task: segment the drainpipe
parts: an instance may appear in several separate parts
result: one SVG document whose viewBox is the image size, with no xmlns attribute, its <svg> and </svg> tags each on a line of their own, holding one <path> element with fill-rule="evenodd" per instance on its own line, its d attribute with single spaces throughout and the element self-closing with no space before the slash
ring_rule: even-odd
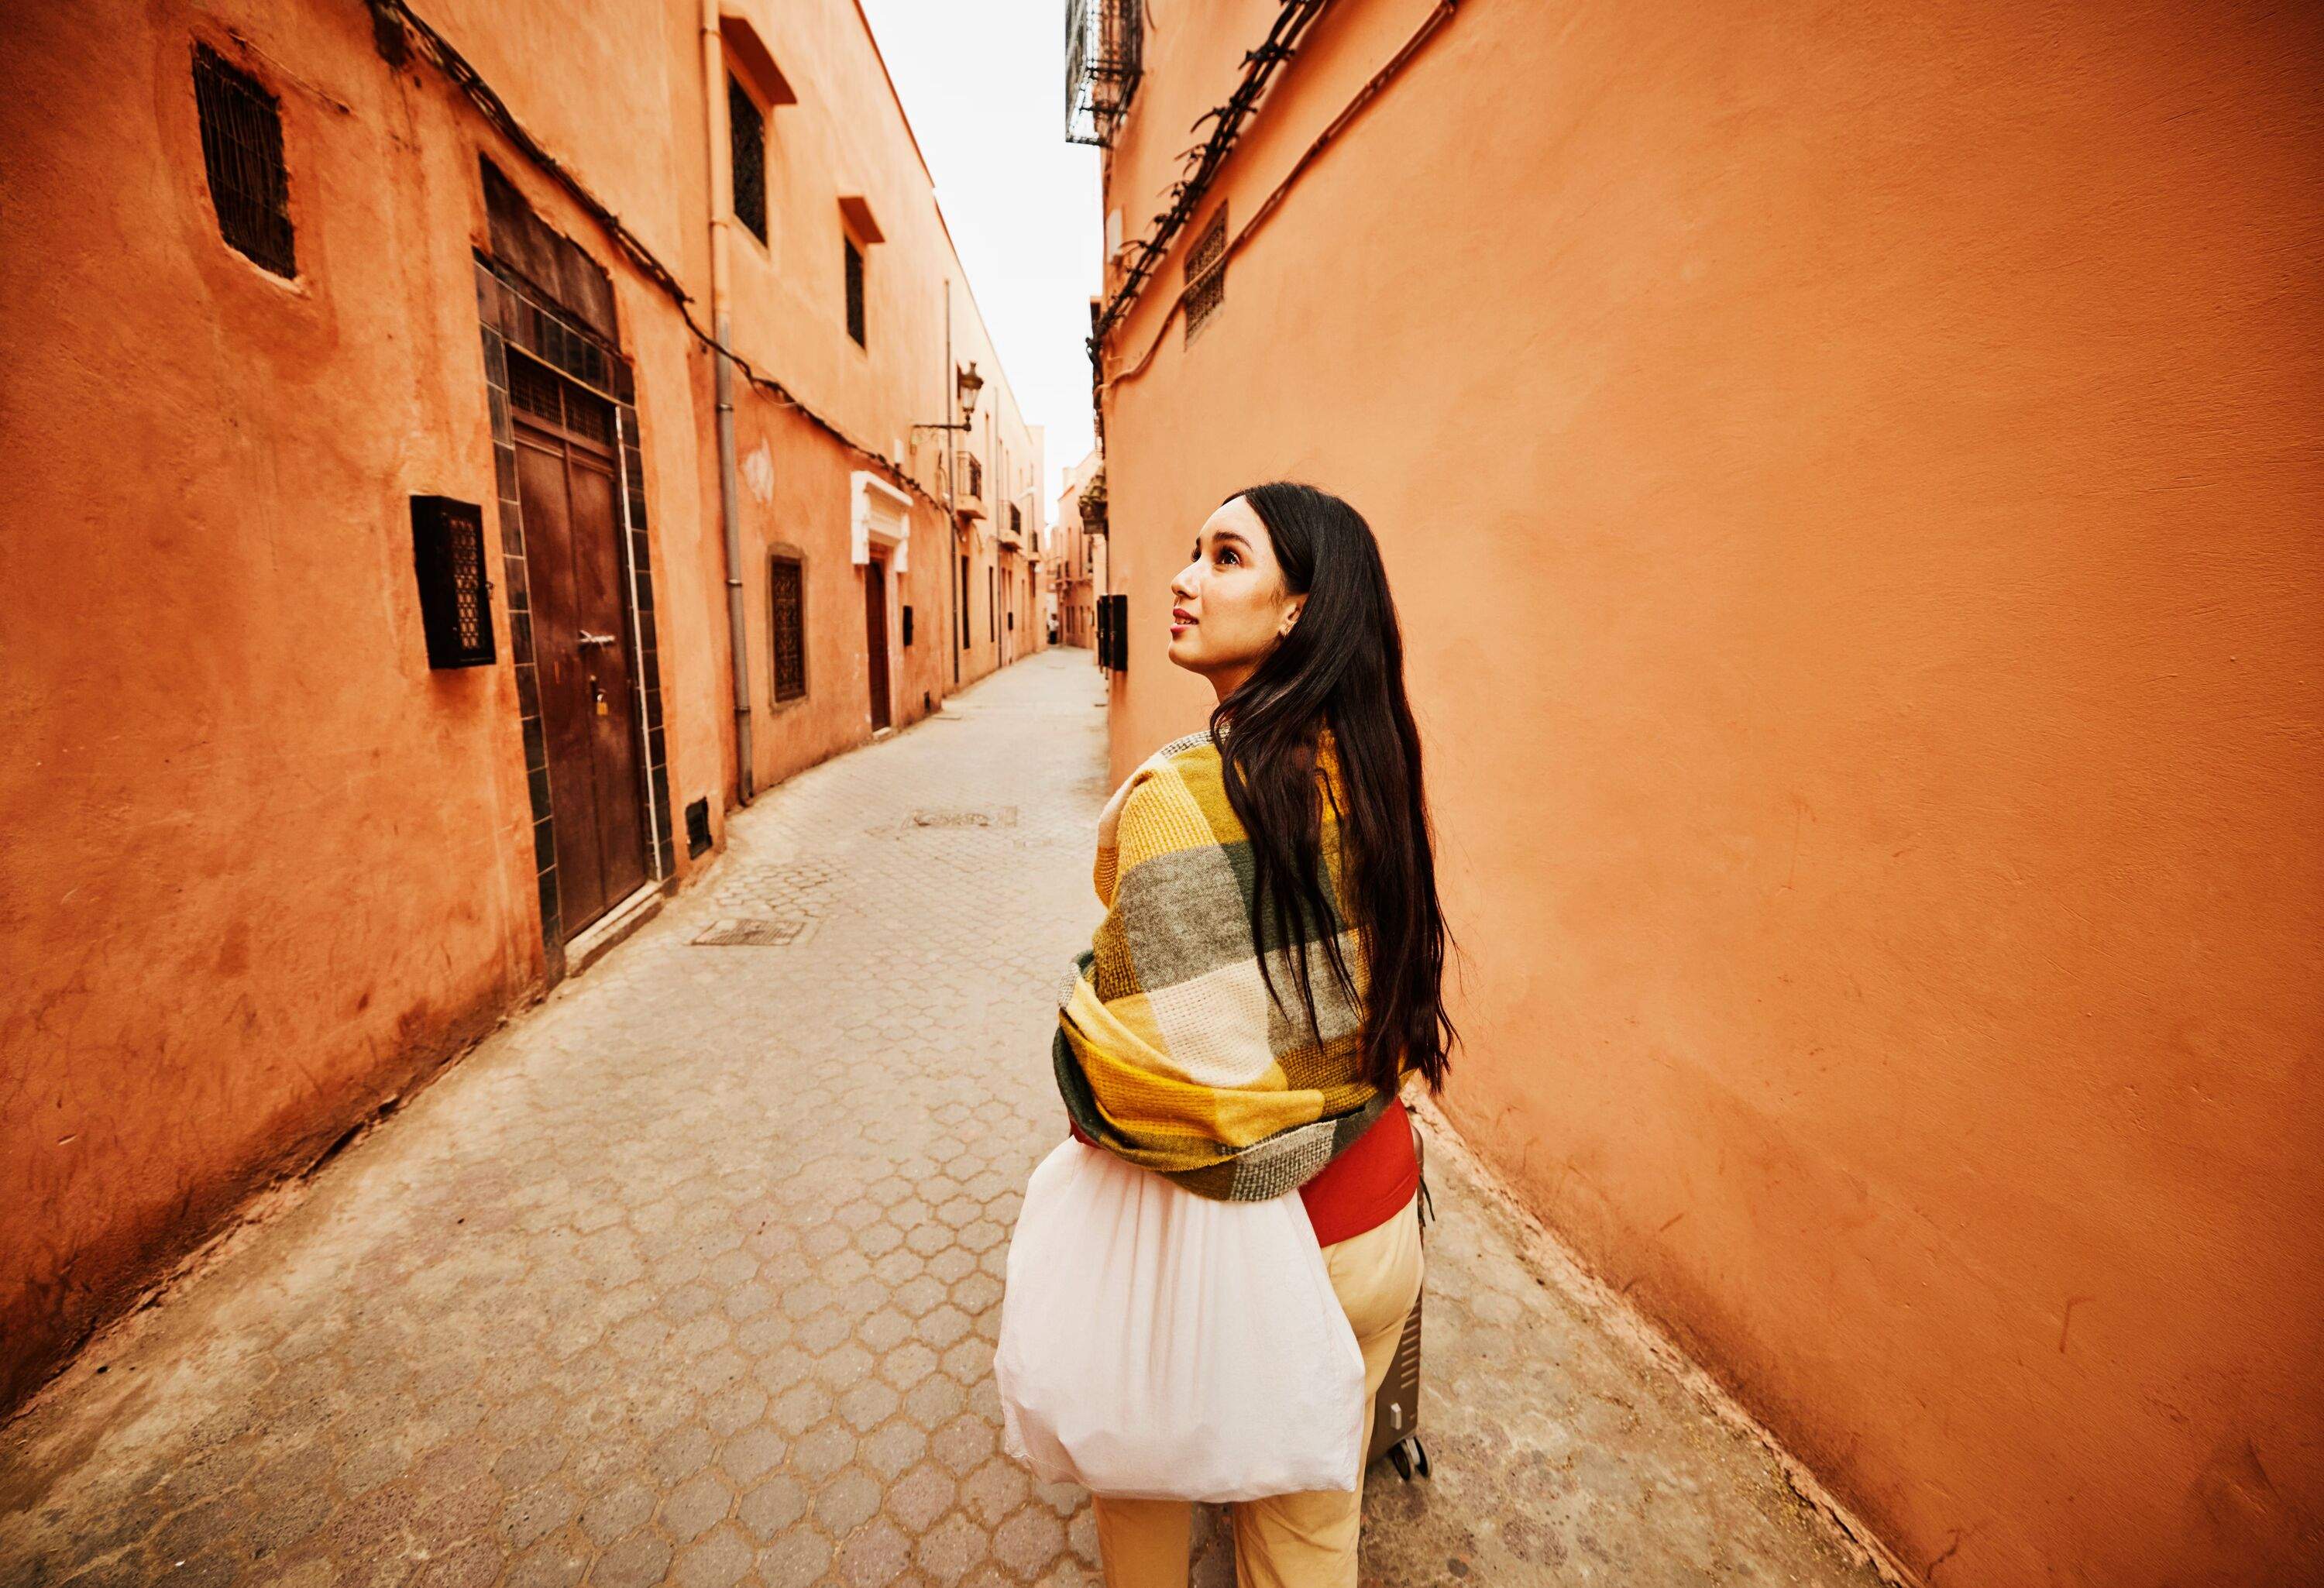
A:
<svg viewBox="0 0 2324 1588">
<path fill-rule="evenodd" d="M 710 250 L 716 431 L 737 762 L 737 808 L 750 805 L 753 795 L 753 720 L 750 692 L 733 405 L 733 371 L 728 264 L 728 220 L 732 201 L 731 149 L 718 0 L 703 0 L 701 29 L 710 184 Z"/>
<path fill-rule="evenodd" d="M 956 688 L 961 681 L 962 637 L 966 625 L 966 595 L 960 572 L 955 478 L 958 451 L 951 438 L 954 432 L 948 428 L 938 431 L 940 446 L 944 448 L 943 474 L 946 485 L 947 542 L 946 565 L 955 600 L 948 642 L 953 656 L 954 684 Z M 955 374 L 953 360 L 950 282 L 945 279 L 945 365 L 942 411 L 947 412 L 956 404 Z"/>
</svg>

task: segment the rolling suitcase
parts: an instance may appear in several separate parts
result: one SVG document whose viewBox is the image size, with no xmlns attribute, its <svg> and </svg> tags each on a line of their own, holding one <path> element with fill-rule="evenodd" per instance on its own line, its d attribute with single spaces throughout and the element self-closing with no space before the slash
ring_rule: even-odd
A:
<svg viewBox="0 0 2324 1588">
<path fill-rule="evenodd" d="M 1418 1435 L 1418 1400 L 1423 1299 L 1416 1297 L 1406 1322 L 1392 1363 L 1376 1398 L 1370 1441 L 1364 1458 L 1367 1466 L 1385 1454 L 1401 1478 L 1409 1482 L 1416 1474 L 1425 1478 L 1430 1474 L 1429 1460 Z M 1416 1156 L 1421 1161 L 1422 1176 L 1415 1214 L 1424 1231 L 1433 1217 L 1433 1203 L 1425 1177 L 1425 1142 L 1416 1118 L 1411 1121 Z"/>
</svg>

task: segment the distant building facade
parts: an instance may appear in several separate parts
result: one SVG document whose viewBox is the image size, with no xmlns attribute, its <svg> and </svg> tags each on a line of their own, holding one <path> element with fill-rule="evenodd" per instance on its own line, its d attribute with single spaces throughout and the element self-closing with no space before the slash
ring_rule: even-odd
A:
<svg viewBox="0 0 2324 1588">
<path fill-rule="evenodd" d="M 715 850 L 737 799 L 927 711 L 1012 655 L 992 599 L 1010 555 L 991 519 L 1030 501 L 1041 460 L 970 295 L 918 150 L 860 11 L 848 0 L 662 0 L 574 12 L 547 0 L 128 5 L 19 7 L 0 77 L 0 136 L 9 152 L 5 442 L 15 466 L 0 561 L 12 630 L 0 709 L 13 749 L 0 780 L 5 1116 L 0 1131 L 0 1407 L 22 1398 L 85 1336 L 272 1178 L 294 1171 L 639 920 Z M 964 422 L 958 372 L 974 364 L 982 393 Z"/>
<path fill-rule="evenodd" d="M 1106 539 L 1102 527 L 1085 517 L 1084 500 L 1096 485 L 1101 496 L 1091 499 L 1093 512 L 1102 499 L 1103 458 L 1094 448 L 1068 474 L 1057 500 L 1054 527 L 1060 644 L 1091 649 L 1095 643 L 1095 598 L 1103 589 Z"/>
</svg>

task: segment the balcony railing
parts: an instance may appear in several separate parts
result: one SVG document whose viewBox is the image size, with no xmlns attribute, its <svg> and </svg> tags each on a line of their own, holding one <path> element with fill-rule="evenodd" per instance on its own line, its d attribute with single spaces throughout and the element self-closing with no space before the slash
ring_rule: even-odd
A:
<svg viewBox="0 0 2324 1588">
<path fill-rule="evenodd" d="M 955 452 L 954 507 L 964 515 L 982 518 L 985 513 L 982 462 L 975 454 L 965 451 Z"/>
<path fill-rule="evenodd" d="M 1066 136 L 1069 141 L 1109 147 L 1137 89 L 1142 69 L 1142 0 L 1069 0 L 1066 19 Z"/>
</svg>

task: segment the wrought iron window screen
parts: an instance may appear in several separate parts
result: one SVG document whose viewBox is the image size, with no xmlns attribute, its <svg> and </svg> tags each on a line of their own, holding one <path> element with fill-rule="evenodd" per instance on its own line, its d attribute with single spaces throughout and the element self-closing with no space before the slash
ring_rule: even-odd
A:
<svg viewBox="0 0 2324 1588">
<path fill-rule="evenodd" d="M 495 657 L 480 505 L 429 494 L 410 498 L 414 539 L 414 559 L 427 652 L 431 669 L 456 669 L 493 664 Z"/>
<path fill-rule="evenodd" d="M 1225 269 L 1226 206 L 1223 200 L 1191 246 L 1185 264 L 1186 285 L 1184 297 L 1185 340 L 1190 343 L 1198 329 L 1222 303 Z"/>
<path fill-rule="evenodd" d="M 728 87 L 733 197 L 733 213 L 763 243 L 768 240 L 764 115 L 748 91 L 730 76 Z"/>
<path fill-rule="evenodd" d="M 223 239 L 264 269 L 289 279 L 296 276 L 294 234 L 288 209 L 287 181 L 279 102 L 254 79 L 233 66 L 208 45 L 195 44 L 193 75 L 201 141 L 209 189 Z"/>
<path fill-rule="evenodd" d="M 1066 136 L 1068 141 L 1109 147 L 1135 93 L 1142 72 L 1142 0 L 1069 0 L 1066 19 Z"/>
<path fill-rule="evenodd" d="M 550 429 L 608 452 L 613 451 L 614 418 L 612 405 L 541 364 L 512 349 L 507 359 L 511 406 Z"/>
<path fill-rule="evenodd" d="M 803 564 L 795 558 L 778 556 L 772 559 L 772 616 L 775 698 L 779 702 L 798 697 L 806 694 L 803 609 Z"/>
</svg>

